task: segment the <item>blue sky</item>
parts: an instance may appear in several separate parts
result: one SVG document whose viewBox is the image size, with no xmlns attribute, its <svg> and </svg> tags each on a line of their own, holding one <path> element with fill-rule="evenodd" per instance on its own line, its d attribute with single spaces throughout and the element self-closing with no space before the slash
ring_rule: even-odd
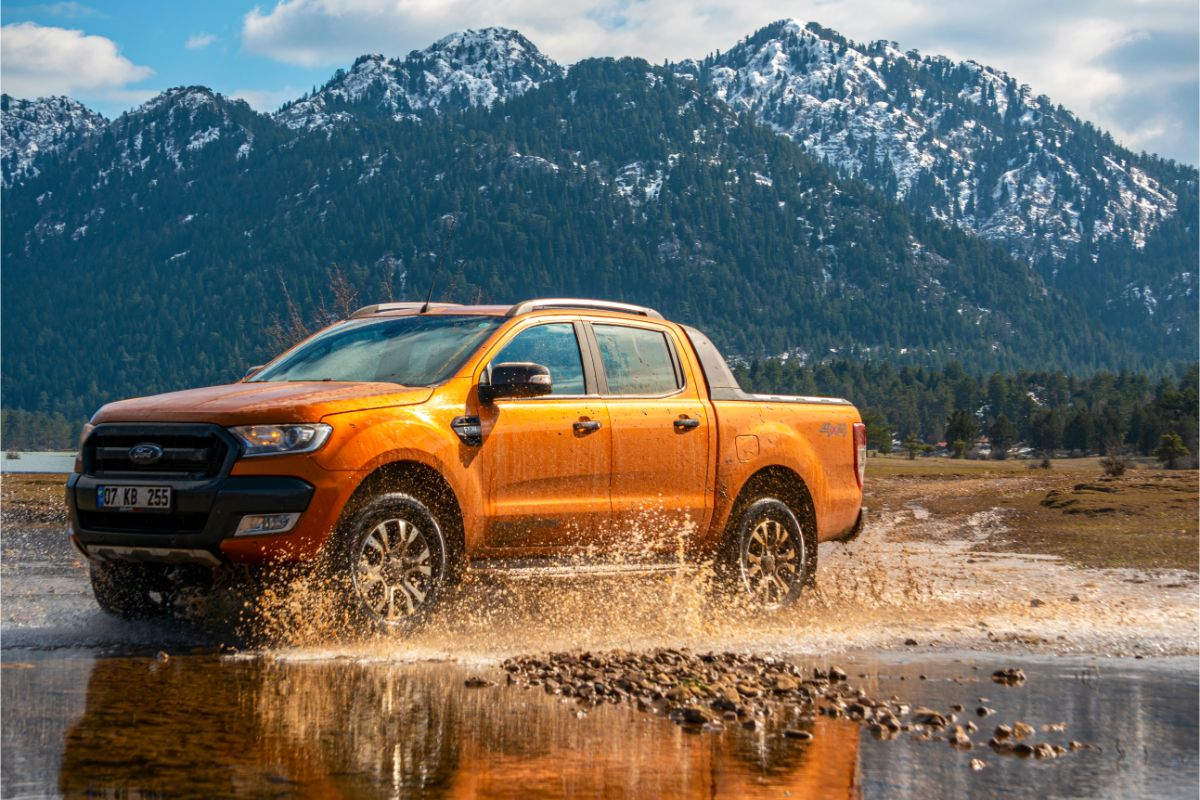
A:
<svg viewBox="0 0 1200 800">
<path fill-rule="evenodd" d="M 955 0 L 505 0 L 290 0 L 179 2 L 133 2 L 129 0 L 0 0 L 1 42 L 0 89 L 21 97 L 66 93 L 111 117 L 174 85 L 199 84 L 246 100 L 260 110 L 270 110 L 328 79 L 333 70 L 370 51 L 398 57 L 459 29 L 501 24 L 519 29 L 547 54 L 565 64 L 593 55 L 638 55 L 655 62 L 696 56 L 727 47 L 757 28 L 783 16 L 819 22 L 859 41 L 890 38 L 903 48 L 979 61 L 1006 71 L 1112 133 L 1122 144 L 1197 164 L 1200 79 L 1200 7 L 1195 0 L 995 0 L 986 3 Z"/>
</svg>

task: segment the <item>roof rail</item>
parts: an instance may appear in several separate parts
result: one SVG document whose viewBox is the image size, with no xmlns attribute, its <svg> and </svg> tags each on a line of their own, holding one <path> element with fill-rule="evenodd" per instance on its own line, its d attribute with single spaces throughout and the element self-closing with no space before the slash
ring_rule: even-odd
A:
<svg viewBox="0 0 1200 800">
<path fill-rule="evenodd" d="M 597 300 L 564 298 L 543 298 L 523 301 L 512 306 L 506 316 L 511 317 L 541 309 L 585 309 L 628 313 L 655 319 L 663 319 L 663 315 L 656 310 L 643 306 L 617 302 Z"/>
<path fill-rule="evenodd" d="M 425 302 L 393 302 L 370 305 L 360 308 L 349 317 L 355 319 L 361 318 L 384 312 L 406 310 L 418 310 L 425 306 Z M 453 307 L 461 304 L 440 302 L 433 302 L 428 304 L 430 308 Z"/>
</svg>

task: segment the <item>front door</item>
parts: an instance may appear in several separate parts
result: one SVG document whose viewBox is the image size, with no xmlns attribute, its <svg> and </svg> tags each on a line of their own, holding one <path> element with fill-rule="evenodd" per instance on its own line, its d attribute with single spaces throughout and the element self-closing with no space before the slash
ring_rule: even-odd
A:
<svg viewBox="0 0 1200 800">
<path fill-rule="evenodd" d="M 589 360 L 586 371 L 578 337 L 583 325 L 568 321 L 541 322 L 518 330 L 489 360 L 488 367 L 507 362 L 534 362 L 549 368 L 552 384 L 551 394 L 533 398 L 504 398 L 480 405 L 483 441 L 478 458 L 489 507 L 484 546 L 532 553 L 540 549 L 593 544 L 595 532 L 607 522 L 611 513 L 609 485 L 612 461 L 612 433 L 605 404 L 588 386 L 592 373 Z"/>
<path fill-rule="evenodd" d="M 698 387 L 687 383 L 675 339 L 667 328 L 651 324 L 594 323 L 589 323 L 601 365 L 597 375 L 612 424 L 613 450 L 611 493 L 615 526 L 611 536 L 614 545 L 635 555 L 640 549 L 650 553 L 677 550 L 688 533 L 706 523 L 710 421 Z"/>
</svg>

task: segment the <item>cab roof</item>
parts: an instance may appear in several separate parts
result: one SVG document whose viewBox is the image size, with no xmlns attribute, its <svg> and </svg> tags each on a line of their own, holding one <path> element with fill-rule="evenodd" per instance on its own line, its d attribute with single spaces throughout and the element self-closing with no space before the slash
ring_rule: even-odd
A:
<svg viewBox="0 0 1200 800">
<path fill-rule="evenodd" d="M 524 301 L 513 305 L 465 305 L 450 303 L 393 302 L 370 305 L 359 309 L 351 315 L 351 320 L 377 316 L 402 316 L 420 313 L 432 315 L 474 315 L 512 317 L 536 311 L 565 309 L 613 312 L 654 319 L 664 319 L 659 311 L 643 306 L 609 301 L 571 298 L 541 298 Z"/>
</svg>

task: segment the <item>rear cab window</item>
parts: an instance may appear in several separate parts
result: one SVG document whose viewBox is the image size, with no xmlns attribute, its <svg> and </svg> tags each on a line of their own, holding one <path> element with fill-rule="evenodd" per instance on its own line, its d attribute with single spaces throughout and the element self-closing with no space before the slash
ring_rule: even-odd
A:
<svg viewBox="0 0 1200 800">
<path fill-rule="evenodd" d="M 612 396 L 660 396 L 674 393 L 683 387 L 682 374 L 676 356 L 664 330 L 593 322 L 591 326 L 607 381 L 608 394 Z"/>
</svg>

